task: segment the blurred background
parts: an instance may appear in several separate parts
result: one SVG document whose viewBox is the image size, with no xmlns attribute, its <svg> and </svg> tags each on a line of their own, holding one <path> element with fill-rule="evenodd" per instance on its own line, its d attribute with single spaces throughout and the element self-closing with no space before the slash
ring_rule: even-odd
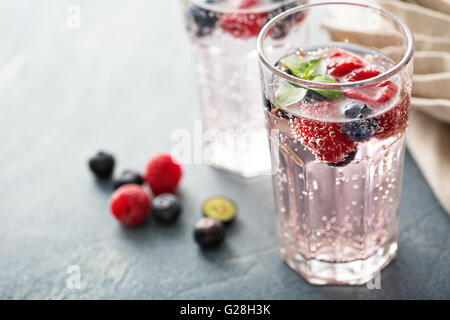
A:
<svg viewBox="0 0 450 320">
<path fill-rule="evenodd" d="M 315 287 L 309 285 L 282 262 L 278 255 L 271 184 L 269 176 L 246 180 L 197 164 L 187 164 L 179 193 L 183 201 L 183 213 L 177 225 L 161 228 L 151 221 L 136 229 L 122 228 L 108 213 L 108 203 L 111 192 L 110 186 L 95 180 L 87 170 L 87 159 L 100 148 L 112 151 L 118 161 L 116 169 L 132 168 L 142 172 L 148 159 L 156 153 L 172 151 L 174 130 L 185 129 L 194 134 L 195 123 L 200 119 L 191 54 L 178 1 L 149 0 L 102 0 L 52 1 L 0 0 L 0 139 L 0 299 L 82 299 L 86 298 L 201 299 L 419 298 L 450 298 L 450 254 L 449 219 L 408 152 L 406 159 L 404 191 L 401 209 L 400 250 L 398 259 L 382 273 L 380 290 L 370 290 L 366 287 Z M 228 231 L 226 242 L 220 250 L 201 252 L 192 239 L 192 225 L 200 216 L 200 205 L 208 196 L 225 195 L 235 200 L 239 208 L 239 219 Z M 74 270 L 80 274 L 81 289 L 74 289 L 66 284 Z"/>
</svg>

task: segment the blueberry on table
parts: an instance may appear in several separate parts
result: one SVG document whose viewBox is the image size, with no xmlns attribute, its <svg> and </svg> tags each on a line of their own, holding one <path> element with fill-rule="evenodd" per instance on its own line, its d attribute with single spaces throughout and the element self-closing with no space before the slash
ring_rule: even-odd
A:
<svg viewBox="0 0 450 320">
<path fill-rule="evenodd" d="M 117 189 L 123 185 L 129 184 L 133 184 L 142 185 L 143 183 L 143 179 L 140 173 L 133 170 L 125 169 L 127 170 L 122 171 L 121 175 L 117 176 L 119 177 L 114 178 L 113 183 L 114 189 Z"/>
<path fill-rule="evenodd" d="M 113 172 L 115 164 L 115 160 L 113 156 L 107 152 L 99 151 L 96 155 L 90 158 L 88 163 L 91 170 L 98 178 L 103 179 L 109 178 Z"/>
<path fill-rule="evenodd" d="M 219 244 L 223 241 L 225 234 L 225 229 L 224 225 L 220 222 L 214 219 L 206 217 L 201 219 L 195 224 L 194 233 L 194 239 L 200 246 L 204 248 L 211 247 L 215 246 Z"/>
<path fill-rule="evenodd" d="M 200 7 L 196 5 L 192 5 L 189 9 L 188 16 L 189 14 L 188 25 L 188 30 L 194 32 L 196 36 L 201 37 L 209 35 L 213 32 L 215 27 L 218 20 L 218 16 L 213 12 L 209 10 Z"/>
<path fill-rule="evenodd" d="M 179 199 L 176 195 L 168 193 L 164 193 L 157 196 L 153 199 L 152 204 L 152 208 L 153 215 L 159 222 L 166 223 L 172 223 L 177 219 L 181 212 L 181 204 Z"/>
<path fill-rule="evenodd" d="M 203 214 L 207 217 L 209 217 L 224 223 L 228 223 L 234 220 L 236 216 L 237 210 L 236 205 L 231 200 L 224 197 L 212 197 L 204 202 L 202 208 Z"/>
<path fill-rule="evenodd" d="M 359 103 L 353 103 L 346 106 L 343 113 L 345 118 L 350 119 L 357 119 L 356 121 L 348 122 L 343 123 L 341 127 L 342 132 L 351 140 L 357 142 L 361 142 L 366 141 L 372 137 L 375 133 L 378 127 L 378 122 L 379 122 L 377 118 L 367 118 L 374 112 L 371 108 L 365 104 Z"/>
</svg>

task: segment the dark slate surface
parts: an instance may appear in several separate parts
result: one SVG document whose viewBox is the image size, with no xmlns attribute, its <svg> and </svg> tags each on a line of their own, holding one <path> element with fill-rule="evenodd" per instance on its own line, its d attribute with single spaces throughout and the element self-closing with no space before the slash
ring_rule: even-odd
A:
<svg viewBox="0 0 450 320">
<path fill-rule="evenodd" d="M 184 213 L 176 225 L 163 227 L 151 221 L 136 229 L 122 228 L 108 213 L 109 186 L 95 181 L 86 168 L 86 158 L 99 147 L 114 151 L 119 160 L 118 169 L 128 167 L 141 169 L 152 154 L 172 149 L 171 133 L 176 129 L 193 130 L 194 122 L 200 119 L 192 73 L 192 64 L 176 1 L 75 1 L 81 10 L 81 30 L 71 30 L 66 27 L 68 1 L 49 1 L 3 0 L 0 5 L 0 24 L 3 31 L 0 46 L 0 135 L 2 139 L 0 158 L 0 299 L 37 298 L 66 299 L 98 298 L 180 299 L 329 299 L 450 298 L 450 219 L 440 206 L 408 153 L 406 157 L 403 200 L 401 205 L 400 248 L 398 259 L 381 273 L 381 290 L 370 290 L 366 287 L 319 287 L 309 285 L 282 263 L 277 250 L 270 176 L 247 180 L 225 174 L 203 165 L 185 165 L 185 174 L 180 191 L 184 204 Z M 192 240 L 192 226 L 199 216 L 200 205 L 206 197 L 222 193 L 235 199 L 239 206 L 239 220 L 229 228 L 227 240 L 218 251 L 201 252 Z M 69 265 L 80 266 L 82 286 L 80 290 L 70 290 L 66 285 Z"/>
</svg>

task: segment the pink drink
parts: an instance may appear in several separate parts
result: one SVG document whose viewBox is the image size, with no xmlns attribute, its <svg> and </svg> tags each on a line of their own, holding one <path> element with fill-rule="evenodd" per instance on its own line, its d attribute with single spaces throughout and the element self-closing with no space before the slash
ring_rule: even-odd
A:
<svg viewBox="0 0 450 320">
<path fill-rule="evenodd" d="M 327 45 L 304 46 L 298 50 L 288 50 L 273 64 L 278 71 L 267 72 L 265 64 L 262 70 L 264 82 L 266 120 L 271 142 L 272 163 L 274 172 L 273 178 L 280 253 L 288 265 L 312 283 L 319 284 L 337 283 L 344 284 L 360 284 L 366 282 L 395 257 L 397 249 L 398 212 L 400 199 L 411 80 L 410 67 L 406 72 L 385 76 L 397 66 L 394 60 L 378 51 L 355 44 L 331 43 Z M 318 88 L 306 86 L 307 81 L 326 85 Z M 361 81 L 366 81 L 365 85 L 354 86 Z M 285 73 L 286 78 L 278 76 L 279 72 Z M 339 84 L 347 85 L 340 88 Z"/>
<path fill-rule="evenodd" d="M 262 103 L 256 47 L 256 38 L 263 25 L 273 17 L 285 10 L 307 2 L 303 0 L 217 0 L 182 1 L 187 30 L 191 40 L 195 62 L 196 78 L 199 89 L 199 98 L 203 121 L 203 147 L 205 161 L 209 164 L 245 176 L 253 176 L 270 172 L 270 160 L 263 114 L 260 109 Z M 278 29 L 278 34 L 282 35 L 289 24 Z M 301 23 L 300 18 L 291 23 Z"/>
<path fill-rule="evenodd" d="M 349 268 L 361 268 L 361 261 L 369 259 L 376 260 L 380 267 L 388 262 L 397 249 L 397 214 L 401 190 L 404 147 L 409 102 L 408 95 L 398 92 L 386 103 L 375 104 L 377 108 L 369 119 L 380 122 L 380 117 L 398 122 L 398 126 L 390 132 L 384 132 L 382 126 L 378 127 L 370 138 L 359 143 L 349 142 L 349 150 L 340 162 L 334 163 L 318 158 L 313 151 L 328 148 L 327 144 L 321 147 L 321 133 L 312 136 L 313 140 L 308 142 L 318 145 L 310 149 L 297 132 L 297 126 L 307 126 L 314 130 L 318 128 L 325 129 L 328 135 L 341 131 L 342 123 L 352 121 L 344 118 L 340 112 L 346 105 L 360 102 L 347 96 L 336 102 L 299 103 L 286 107 L 279 111 L 267 110 L 266 115 L 272 139 L 276 139 L 279 146 L 279 163 L 274 178 L 280 248 L 281 255 L 290 266 L 306 274 L 309 267 L 305 262 L 316 264 L 320 267 L 321 261 L 335 263 L 333 271 L 324 269 L 324 278 L 329 272 L 345 272 Z M 311 108 L 311 118 L 324 110 L 320 121 L 310 120 L 297 114 L 303 114 L 302 108 Z M 392 65 L 376 65 L 377 70 L 383 71 Z M 329 146 L 333 149 L 335 141 L 328 139 L 334 143 Z M 350 155 L 354 160 L 345 160 Z M 342 271 L 338 269 L 342 263 Z"/>
</svg>

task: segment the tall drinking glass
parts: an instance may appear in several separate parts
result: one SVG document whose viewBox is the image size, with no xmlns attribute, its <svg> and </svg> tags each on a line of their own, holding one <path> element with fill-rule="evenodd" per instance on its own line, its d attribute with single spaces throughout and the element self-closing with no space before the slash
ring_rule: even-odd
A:
<svg viewBox="0 0 450 320">
<path fill-rule="evenodd" d="M 243 176 L 253 176 L 267 172 L 270 168 L 270 157 L 265 130 L 263 115 L 260 111 L 261 99 L 256 42 L 257 35 L 265 23 L 281 12 L 306 2 L 306 0 L 181 0 L 188 34 L 192 44 L 197 80 L 199 88 L 199 97 L 203 120 L 203 149 L 204 160 L 210 165 L 231 171 Z M 273 31 L 272 38 L 282 37 L 290 25 L 301 24 L 302 17 L 298 16 L 293 20 Z"/>
<path fill-rule="evenodd" d="M 406 133 L 411 92 L 414 40 L 410 31 L 398 18 L 383 10 L 368 5 L 344 3 L 318 3 L 294 8 L 275 17 L 262 29 L 257 42 L 265 100 L 264 109 L 270 140 L 273 171 L 273 181 L 280 252 L 287 264 L 312 284 L 360 284 L 368 281 L 395 257 L 397 250 L 398 212 L 400 200 Z M 302 24 L 296 25 L 280 38 L 270 37 L 272 31 L 299 14 L 306 17 Z"/>
</svg>

